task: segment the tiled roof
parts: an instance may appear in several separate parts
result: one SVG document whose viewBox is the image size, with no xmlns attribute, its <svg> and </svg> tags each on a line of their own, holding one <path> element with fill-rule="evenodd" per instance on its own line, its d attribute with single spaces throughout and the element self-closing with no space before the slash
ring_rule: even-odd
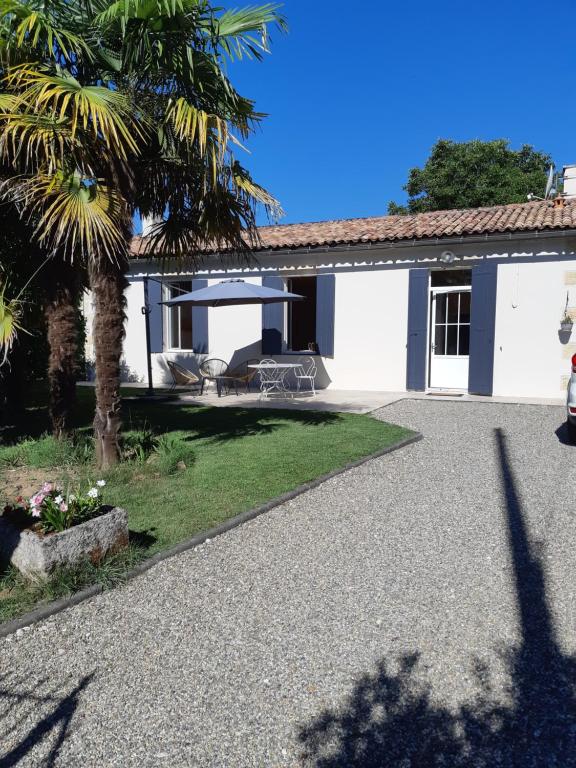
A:
<svg viewBox="0 0 576 768">
<path fill-rule="evenodd" d="M 576 229 L 576 200 L 565 202 L 563 207 L 556 206 L 552 201 L 540 201 L 471 209 L 440 211 L 410 215 L 396 215 L 293 224 L 264 226 L 259 229 L 260 243 L 253 249 L 257 251 L 323 247 L 369 243 L 387 243 L 435 238 L 476 236 L 480 235 L 517 232 L 536 232 L 553 230 Z M 132 251 L 135 256 L 142 254 L 143 246 L 142 238 L 136 237 L 133 242 Z"/>
</svg>

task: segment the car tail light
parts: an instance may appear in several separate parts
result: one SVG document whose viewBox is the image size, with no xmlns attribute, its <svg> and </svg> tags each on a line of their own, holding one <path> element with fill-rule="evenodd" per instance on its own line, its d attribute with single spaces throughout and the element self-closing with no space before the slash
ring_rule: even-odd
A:
<svg viewBox="0 0 576 768">
<path fill-rule="evenodd" d="M 568 409 L 568 410 L 570 414 L 576 416 L 576 407 L 569 406 Z"/>
<path fill-rule="evenodd" d="M 576 354 L 574 354 L 571 359 L 572 371 L 572 372 L 576 373 Z"/>
</svg>

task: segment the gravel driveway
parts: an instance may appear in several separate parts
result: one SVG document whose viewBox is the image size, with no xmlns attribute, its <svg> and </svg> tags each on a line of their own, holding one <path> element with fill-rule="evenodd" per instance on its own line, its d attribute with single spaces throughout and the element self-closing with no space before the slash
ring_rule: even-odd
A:
<svg viewBox="0 0 576 768">
<path fill-rule="evenodd" d="M 576 766 L 576 721 L 575 684 L 576 450 L 554 434 L 563 421 L 562 408 L 405 400 L 381 410 L 378 417 L 423 431 L 425 439 L 407 449 L 370 462 L 189 553 L 164 562 L 136 580 L 0 642 L 0 766 L 72 766 L 272 768 L 278 766 L 426 768 L 430 766 Z"/>
</svg>

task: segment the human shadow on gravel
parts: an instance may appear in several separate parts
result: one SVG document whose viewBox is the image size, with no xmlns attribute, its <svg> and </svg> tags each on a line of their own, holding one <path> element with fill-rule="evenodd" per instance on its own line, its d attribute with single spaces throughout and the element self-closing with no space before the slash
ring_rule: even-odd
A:
<svg viewBox="0 0 576 768">
<path fill-rule="evenodd" d="M 55 738 L 47 754 L 40 759 L 39 753 L 34 754 L 35 764 L 49 767 L 54 766 L 61 748 L 68 735 L 70 724 L 78 705 L 80 695 L 88 687 L 94 676 L 94 672 L 83 677 L 75 688 L 62 698 L 49 694 L 43 695 L 37 694 L 24 684 L 0 680 L 0 701 L 10 702 L 11 706 L 23 705 L 31 702 L 31 711 L 49 704 L 51 711 L 42 715 L 32 729 L 8 752 L 2 755 L 2 745 L 10 732 L 0 724 L 0 768 L 10 768 L 17 765 L 49 736 L 55 732 Z M 21 713 L 17 713 L 20 723 L 23 719 Z"/>
<path fill-rule="evenodd" d="M 500 651 L 510 682 L 504 704 L 491 683 L 491 670 L 475 658 L 471 661 L 478 689 L 472 701 L 454 711 L 434 703 L 432 689 L 421 670 L 419 652 L 380 661 L 375 670 L 359 679 L 343 706 L 327 710 L 301 730 L 302 763 L 318 768 L 516 768 L 569 768 L 576 765 L 576 659 L 563 653 L 558 644 L 546 593 L 546 579 L 540 544 L 530 540 L 508 453 L 505 434 L 497 428 L 495 436 L 501 471 L 502 493 L 506 503 L 506 521 L 522 639 L 520 645 Z"/>
</svg>

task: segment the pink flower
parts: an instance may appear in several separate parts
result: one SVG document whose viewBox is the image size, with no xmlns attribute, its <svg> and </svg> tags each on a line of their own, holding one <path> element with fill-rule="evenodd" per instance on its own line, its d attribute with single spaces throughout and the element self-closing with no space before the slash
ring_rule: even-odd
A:
<svg viewBox="0 0 576 768">
<path fill-rule="evenodd" d="M 32 516 L 37 518 L 41 516 L 41 512 L 38 508 L 34 507 L 32 507 L 31 512 Z"/>
<path fill-rule="evenodd" d="M 64 513 L 68 511 L 68 504 L 67 504 L 64 502 L 62 502 L 59 507 L 60 511 Z"/>
<path fill-rule="evenodd" d="M 42 487 L 41 492 L 43 492 L 45 495 L 49 493 L 53 490 L 54 490 L 54 486 L 53 483 L 47 482 L 45 482 Z"/>
<path fill-rule="evenodd" d="M 36 507 L 41 506 L 45 498 L 45 494 L 40 491 L 29 499 L 31 507 Z"/>
</svg>

